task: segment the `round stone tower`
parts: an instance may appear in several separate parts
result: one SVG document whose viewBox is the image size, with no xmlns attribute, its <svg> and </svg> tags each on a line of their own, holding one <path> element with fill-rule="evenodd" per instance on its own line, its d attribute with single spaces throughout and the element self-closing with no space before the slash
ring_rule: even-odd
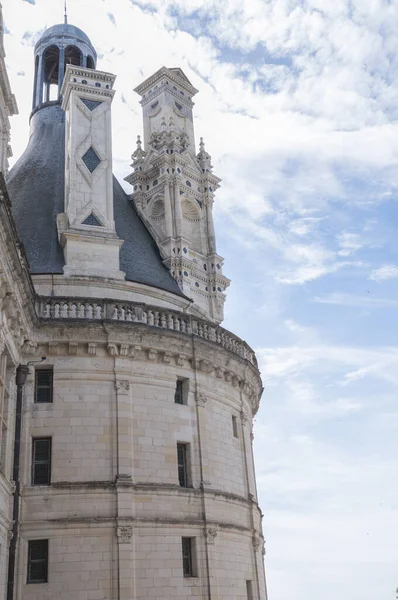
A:
<svg viewBox="0 0 398 600">
<path fill-rule="evenodd" d="M 133 157 L 132 196 L 127 195 L 112 174 L 111 121 L 114 75 L 96 70 L 96 53 L 85 33 L 65 23 L 47 29 L 35 47 L 36 74 L 30 139 L 27 149 L 11 171 L 7 183 L 16 226 L 27 255 L 36 295 L 36 321 L 31 338 L 23 347 L 25 363 L 32 363 L 24 388 L 20 448 L 20 525 L 16 548 L 14 600 L 161 600 L 192 597 L 210 600 L 266 600 L 261 512 L 258 506 L 252 449 L 252 419 L 258 408 L 262 387 L 254 351 L 244 342 L 220 326 L 228 279 L 222 273 L 223 260 L 217 253 L 212 214 L 215 193 L 220 181 L 212 172 L 211 159 L 202 142 L 196 155 L 193 138 L 192 97 L 196 91 L 181 69 L 164 67 L 137 88 L 144 111 L 144 149 L 139 138 Z M 53 83 L 58 88 L 53 98 L 50 89 Z"/>
</svg>

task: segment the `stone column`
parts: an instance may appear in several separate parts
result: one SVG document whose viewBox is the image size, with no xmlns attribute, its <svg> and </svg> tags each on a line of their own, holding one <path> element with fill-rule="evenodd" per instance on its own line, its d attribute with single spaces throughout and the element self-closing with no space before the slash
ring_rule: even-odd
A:
<svg viewBox="0 0 398 600">
<path fill-rule="evenodd" d="M 212 209 L 214 201 L 213 198 L 208 198 L 205 204 L 206 208 L 207 225 L 208 235 L 208 241 L 209 253 L 216 253 L 216 238 L 214 224 L 213 213 Z"/>
<path fill-rule="evenodd" d="M 59 60 L 58 81 L 58 97 L 61 97 L 61 90 L 63 82 L 64 76 L 64 69 L 65 67 L 64 62 L 64 58 L 65 50 L 63 46 L 60 49 Z"/>
<path fill-rule="evenodd" d="M 173 237 L 173 228 L 172 209 L 171 204 L 170 185 L 170 181 L 168 177 L 167 177 L 165 182 L 164 195 L 165 215 L 166 237 L 169 238 Z"/>
<path fill-rule="evenodd" d="M 176 228 L 175 234 L 176 238 L 181 237 L 182 235 L 182 211 L 180 191 L 178 181 L 174 179 L 173 184 L 174 210 L 175 210 L 175 230 Z"/>
</svg>

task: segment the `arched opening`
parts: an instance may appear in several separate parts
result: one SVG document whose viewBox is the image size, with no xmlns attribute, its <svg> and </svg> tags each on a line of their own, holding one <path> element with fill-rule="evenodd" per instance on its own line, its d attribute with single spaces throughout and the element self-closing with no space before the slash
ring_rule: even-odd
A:
<svg viewBox="0 0 398 600">
<path fill-rule="evenodd" d="M 95 65 L 94 60 L 91 56 L 87 56 L 87 68 L 91 69 L 95 69 Z"/>
<path fill-rule="evenodd" d="M 44 101 L 47 102 L 51 100 L 58 100 L 58 82 L 59 60 L 60 51 L 58 47 L 54 45 L 47 48 L 43 54 L 44 70 Z"/>
<path fill-rule="evenodd" d="M 64 60 L 65 66 L 69 64 L 78 66 L 82 66 L 82 53 L 77 47 L 73 46 L 69 46 L 65 48 Z"/>
</svg>

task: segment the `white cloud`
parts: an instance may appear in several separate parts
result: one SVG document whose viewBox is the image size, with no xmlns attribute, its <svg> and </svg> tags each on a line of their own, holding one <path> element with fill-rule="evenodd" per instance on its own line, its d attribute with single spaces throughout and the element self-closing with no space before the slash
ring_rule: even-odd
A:
<svg viewBox="0 0 398 600">
<path fill-rule="evenodd" d="M 322 304 L 327 304 L 352 308 L 361 308 L 365 309 L 380 308 L 394 308 L 398 306 L 398 299 L 373 297 L 370 293 L 365 296 L 355 295 L 344 293 L 335 292 L 331 294 L 323 296 L 318 296 L 313 299 L 314 302 Z"/>
<path fill-rule="evenodd" d="M 380 282 L 381 281 L 398 278 L 398 266 L 393 264 L 388 264 L 373 270 L 370 275 L 370 279 Z"/>
</svg>

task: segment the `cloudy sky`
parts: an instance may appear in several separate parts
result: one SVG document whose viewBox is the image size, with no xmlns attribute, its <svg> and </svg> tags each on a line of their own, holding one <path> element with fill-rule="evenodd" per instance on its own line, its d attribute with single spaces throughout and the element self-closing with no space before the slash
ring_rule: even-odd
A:
<svg viewBox="0 0 398 600">
<path fill-rule="evenodd" d="M 270 600 L 393 600 L 398 582 L 398 395 L 398 203 L 398 3 L 391 0 L 108 0 L 69 0 L 69 21 L 88 33 L 99 54 L 98 67 L 117 74 L 114 108 L 114 170 L 120 179 L 127 175 L 137 133 L 141 133 L 140 106 L 132 88 L 161 66 L 180 66 L 200 92 L 196 97 L 196 136 L 203 136 L 222 184 L 215 207 L 219 252 L 225 256 L 225 274 L 232 279 L 227 301 L 225 326 L 247 340 L 258 352 L 265 389 L 255 428 L 255 451 L 267 547 L 266 563 Z M 32 86 L 33 46 L 43 29 L 62 20 L 62 0 L 2 0 L 6 27 L 5 41 L 10 79 L 19 104 L 20 116 L 12 119 L 14 156 L 18 157 L 26 146 Z"/>
</svg>

